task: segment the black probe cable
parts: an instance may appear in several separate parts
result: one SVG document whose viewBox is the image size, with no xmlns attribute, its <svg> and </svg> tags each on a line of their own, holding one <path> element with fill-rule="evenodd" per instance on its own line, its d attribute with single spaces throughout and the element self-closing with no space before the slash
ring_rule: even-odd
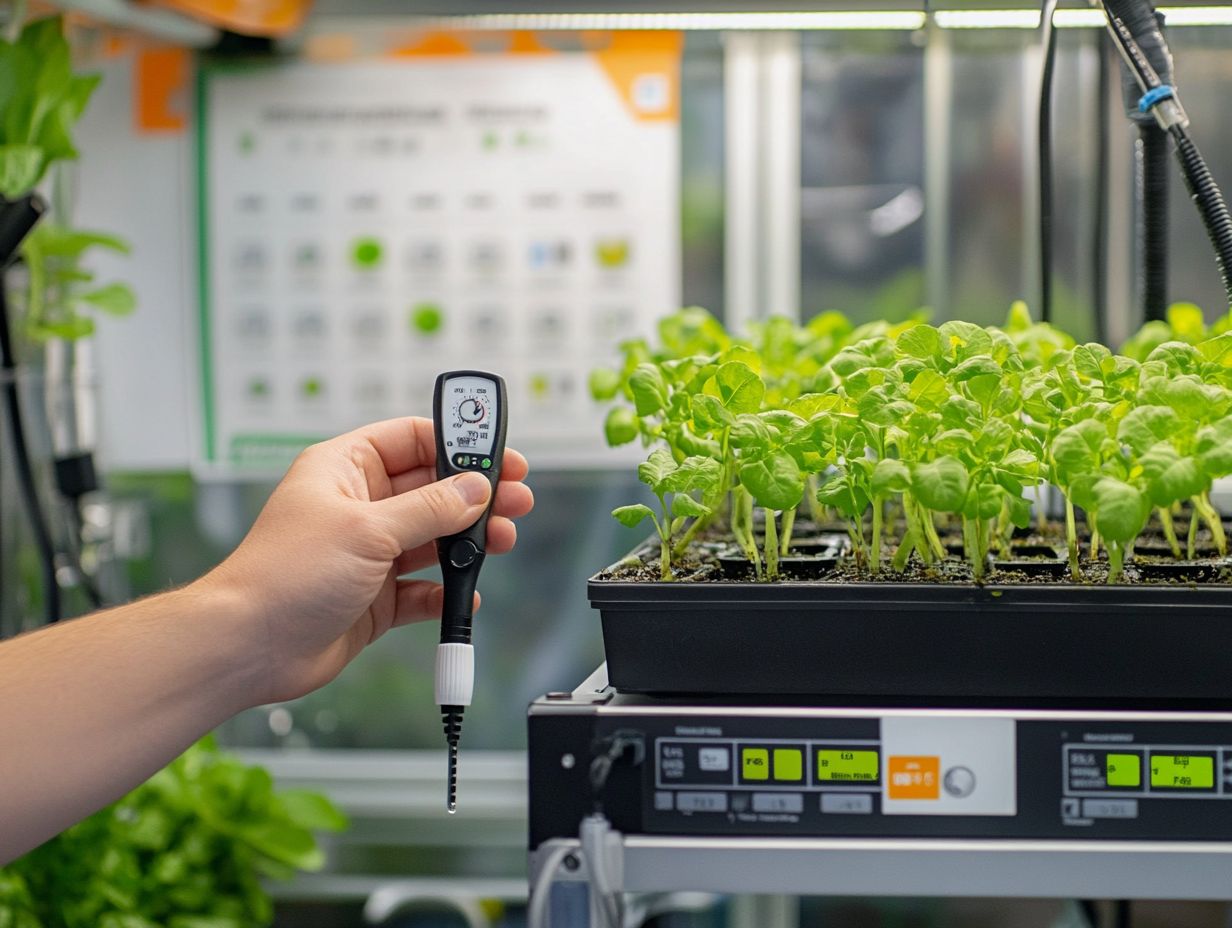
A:
<svg viewBox="0 0 1232 928">
<path fill-rule="evenodd" d="M 46 208 L 41 198 L 31 195 L 15 201 L 0 201 L 0 325 L 0 386 L 3 392 L 6 418 L 13 449 L 13 461 L 23 506 L 33 534 L 43 576 L 44 610 L 48 624 L 58 621 L 61 615 L 60 591 L 56 575 L 56 558 L 49 528 L 40 505 L 28 447 L 17 382 L 17 366 L 7 301 L 6 268 L 14 257 L 21 242 L 37 222 Z"/>
<path fill-rule="evenodd" d="M 0 274 L 0 376 L 3 380 L 3 388 L 8 429 L 13 448 L 13 462 L 23 506 L 34 537 L 34 542 L 39 555 L 43 581 L 45 616 L 48 623 L 57 622 L 61 615 L 60 591 L 56 575 L 55 554 L 48 526 L 44 518 L 39 501 L 27 442 L 17 383 L 17 371 L 12 341 L 4 275 Z"/>
<path fill-rule="evenodd" d="M 1053 19 L 1059 0 L 1045 0 L 1042 8 L 1041 29 L 1043 52 L 1043 63 L 1038 113 L 1038 144 L 1040 315 L 1042 322 L 1052 322 L 1052 237 L 1053 215 L 1052 128 L 1051 100 L 1056 51 L 1056 32 Z"/>
</svg>

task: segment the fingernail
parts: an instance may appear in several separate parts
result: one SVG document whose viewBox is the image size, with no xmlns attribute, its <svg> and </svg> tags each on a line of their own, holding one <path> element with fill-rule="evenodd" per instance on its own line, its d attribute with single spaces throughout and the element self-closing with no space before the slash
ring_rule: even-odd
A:
<svg viewBox="0 0 1232 928">
<path fill-rule="evenodd" d="M 455 488 L 468 505 L 474 505 L 486 502 L 490 493 L 490 485 L 487 479 L 477 473 L 461 474 L 455 481 Z"/>
</svg>

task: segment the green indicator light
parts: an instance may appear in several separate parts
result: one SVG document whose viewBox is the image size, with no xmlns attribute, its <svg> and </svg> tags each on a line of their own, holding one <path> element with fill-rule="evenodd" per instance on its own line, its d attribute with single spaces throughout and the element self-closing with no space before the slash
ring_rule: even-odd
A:
<svg viewBox="0 0 1232 928">
<path fill-rule="evenodd" d="M 1107 754 L 1106 759 L 1106 779 L 1108 787 L 1121 787 L 1138 788 L 1141 784 L 1141 757 L 1136 754 Z"/>
<path fill-rule="evenodd" d="M 773 763 L 774 779 L 778 781 L 800 781 L 803 777 L 803 755 L 800 749 L 774 749 L 773 754 Z"/>
<path fill-rule="evenodd" d="M 421 303 L 412 308 L 410 318 L 411 325 L 414 330 L 425 335 L 431 335 L 440 331 L 444 324 L 444 312 L 438 304 L 432 303 Z"/>
<path fill-rule="evenodd" d="M 1166 755 L 1152 754 L 1150 759 L 1151 771 L 1151 787 L 1156 788 L 1197 789 L 1209 789 L 1214 787 L 1213 757 L 1196 755 Z"/>
<path fill-rule="evenodd" d="M 362 238 L 355 241 L 352 250 L 352 260 L 360 269 L 371 270 L 380 264 L 384 252 L 381 244 L 376 238 Z"/>
<path fill-rule="evenodd" d="M 744 748 L 741 753 L 742 771 L 742 780 L 769 780 L 769 753 L 766 749 L 754 748 Z"/>
<path fill-rule="evenodd" d="M 490 458 L 484 458 L 481 463 L 481 466 L 485 469 L 489 469 L 492 463 Z"/>
<path fill-rule="evenodd" d="M 878 780 L 879 772 L 879 757 L 877 751 L 863 750 L 820 749 L 817 754 L 817 780 L 824 782 L 874 782 Z"/>
</svg>

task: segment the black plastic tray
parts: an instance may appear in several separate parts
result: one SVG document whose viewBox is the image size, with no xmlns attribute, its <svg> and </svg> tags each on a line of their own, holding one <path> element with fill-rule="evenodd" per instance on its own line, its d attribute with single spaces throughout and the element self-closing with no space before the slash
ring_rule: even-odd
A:
<svg viewBox="0 0 1232 928">
<path fill-rule="evenodd" d="M 600 611 L 610 683 L 621 691 L 650 694 L 803 696 L 971 703 L 981 701 L 1090 703 L 1195 701 L 1232 706 L 1232 586 L 1198 584 L 1102 586 L 1059 583 L 1007 585 L 803 582 L 632 582 L 597 579 L 588 583 L 589 600 Z"/>
</svg>

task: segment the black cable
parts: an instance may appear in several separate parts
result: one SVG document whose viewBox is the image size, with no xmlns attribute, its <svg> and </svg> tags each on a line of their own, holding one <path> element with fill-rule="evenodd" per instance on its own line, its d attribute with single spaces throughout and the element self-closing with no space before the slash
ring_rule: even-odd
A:
<svg viewBox="0 0 1232 928">
<path fill-rule="evenodd" d="M 1114 928 L 1131 928 L 1132 922 L 1132 904 L 1130 900 L 1117 900 L 1114 904 Z"/>
<path fill-rule="evenodd" d="M 1045 0 L 1042 8 L 1041 39 L 1043 46 L 1043 62 L 1038 117 L 1039 236 L 1040 318 L 1045 323 L 1052 321 L 1052 204 L 1053 198 L 1051 101 L 1056 52 L 1056 33 L 1053 19 L 1059 0 Z"/>
<path fill-rule="evenodd" d="M 1095 342 L 1107 344 L 1107 212 L 1109 200 L 1109 162 L 1110 140 L 1108 103 L 1111 90 L 1111 70 L 1107 40 L 1101 31 L 1096 36 L 1098 67 L 1096 118 L 1096 157 L 1092 230 L 1092 289 Z"/>
<path fill-rule="evenodd" d="M 13 449 L 13 460 L 23 506 L 33 534 L 43 576 L 44 611 L 47 623 L 55 623 L 61 616 L 60 592 L 56 575 L 55 554 L 49 529 L 40 506 L 26 438 L 17 383 L 17 371 L 7 304 L 7 288 L 4 271 L 0 271 L 0 377 L 3 381 L 3 391 L 8 429 Z"/>
<path fill-rule="evenodd" d="M 1137 194 L 1138 215 L 1136 219 L 1138 231 L 1138 296 L 1144 321 L 1165 320 L 1168 303 L 1168 233 L 1169 145 L 1166 133 L 1156 125 L 1139 124 L 1139 136 L 1135 143 L 1135 187 Z"/>
</svg>

